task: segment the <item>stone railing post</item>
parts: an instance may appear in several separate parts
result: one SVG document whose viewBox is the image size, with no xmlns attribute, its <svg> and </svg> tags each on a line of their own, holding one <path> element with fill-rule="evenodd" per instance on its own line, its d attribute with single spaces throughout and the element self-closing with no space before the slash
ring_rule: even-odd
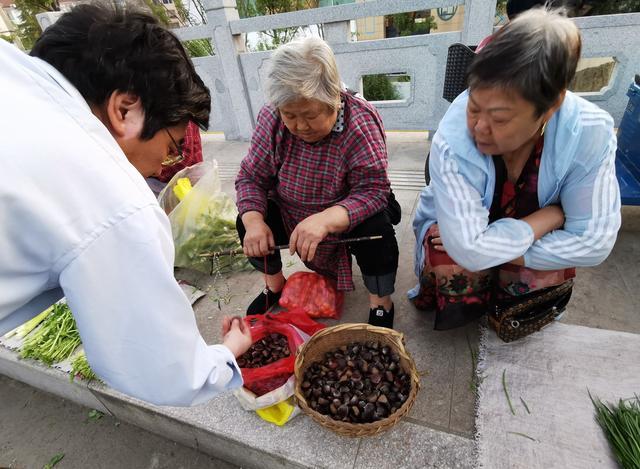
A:
<svg viewBox="0 0 640 469">
<path fill-rule="evenodd" d="M 469 45 L 476 45 L 484 38 L 492 33 L 493 29 L 497 0 L 466 0 L 464 7 L 464 28 L 462 32 L 462 43 Z"/>
<path fill-rule="evenodd" d="M 349 42 L 351 41 L 350 21 L 341 21 L 339 22 L 335 22 L 327 23 L 323 24 L 323 28 L 324 38 L 329 44 L 339 44 Z"/>
<path fill-rule="evenodd" d="M 228 94 L 233 112 L 233 116 L 226 116 L 225 120 L 230 119 L 229 125 L 225 127 L 225 139 L 230 140 L 250 140 L 254 126 L 254 121 L 247 93 L 244 75 L 239 58 L 239 53 L 244 50 L 244 45 L 242 35 L 232 35 L 228 21 L 239 20 L 236 0 L 209 0 L 204 3 L 208 22 L 207 26 L 211 28 L 211 36 L 214 42 L 214 52 L 219 58 L 224 80 L 215 82 L 216 88 L 225 86 Z"/>
</svg>

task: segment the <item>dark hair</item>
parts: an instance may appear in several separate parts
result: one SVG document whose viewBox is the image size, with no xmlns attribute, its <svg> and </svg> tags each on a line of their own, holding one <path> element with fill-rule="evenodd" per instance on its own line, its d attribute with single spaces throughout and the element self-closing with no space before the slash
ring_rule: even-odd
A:
<svg viewBox="0 0 640 469">
<path fill-rule="evenodd" d="M 467 82 L 471 91 L 477 88 L 491 88 L 496 87 L 514 90 L 535 106 L 538 116 L 543 114 L 552 107 L 563 91 L 567 89 L 575 74 L 581 50 L 581 41 L 579 31 L 573 22 L 564 16 L 563 10 L 548 10 L 544 8 L 535 8 L 523 13 L 496 32 L 493 38 L 474 58 L 467 72 Z"/>
<path fill-rule="evenodd" d="M 147 140 L 163 128 L 192 121 L 203 129 L 207 129 L 211 107 L 211 97 L 208 89 L 197 74 L 180 41 L 151 15 L 132 8 L 130 4 L 115 5 L 110 2 L 79 5 L 60 17 L 57 22 L 46 29 L 31 51 L 31 55 L 45 60 L 64 75 L 90 104 L 99 105 L 104 103 L 114 91 L 130 92 L 140 97 L 145 114 L 145 120 L 141 138 Z"/>
</svg>

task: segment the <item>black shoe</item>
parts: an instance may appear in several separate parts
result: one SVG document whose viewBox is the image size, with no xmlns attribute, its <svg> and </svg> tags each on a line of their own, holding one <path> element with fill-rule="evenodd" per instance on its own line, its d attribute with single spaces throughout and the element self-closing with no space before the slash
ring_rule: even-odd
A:
<svg viewBox="0 0 640 469">
<path fill-rule="evenodd" d="M 264 314 L 267 310 L 267 306 L 270 309 L 273 305 L 277 304 L 280 297 L 282 293 L 282 291 L 275 293 L 266 288 L 251 302 L 247 309 L 246 315 Z"/>
<path fill-rule="evenodd" d="M 369 315 L 369 319 L 368 324 L 375 326 L 384 327 L 392 329 L 393 328 L 394 314 L 394 306 L 393 303 L 389 311 L 385 310 L 380 304 L 378 307 L 370 309 Z"/>
</svg>

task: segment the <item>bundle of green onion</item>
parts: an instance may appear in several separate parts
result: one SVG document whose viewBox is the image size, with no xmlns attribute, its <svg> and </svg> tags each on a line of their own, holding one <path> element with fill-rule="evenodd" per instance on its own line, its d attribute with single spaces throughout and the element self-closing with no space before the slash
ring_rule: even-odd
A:
<svg viewBox="0 0 640 469">
<path fill-rule="evenodd" d="M 30 320 L 20 326 L 5 334 L 4 338 L 9 338 L 15 336 L 19 339 L 23 338 L 27 335 L 41 323 L 52 311 L 55 305 L 51 306 Z"/>
<path fill-rule="evenodd" d="M 597 400 L 590 396 L 596 410 L 596 419 L 599 424 L 605 433 L 607 437 L 617 460 L 624 469 L 640 469 L 640 398 L 636 395 L 634 399 L 620 400 L 617 406 L 616 405 L 603 403 L 599 398 Z"/>
<path fill-rule="evenodd" d="M 46 316 L 41 326 L 26 338 L 21 348 L 20 354 L 22 358 L 32 358 L 43 362 L 49 365 L 59 362 L 69 357 L 81 342 L 80 336 L 74 319 L 69 308 L 66 304 L 59 303 L 54 305 L 50 314 Z"/>
</svg>

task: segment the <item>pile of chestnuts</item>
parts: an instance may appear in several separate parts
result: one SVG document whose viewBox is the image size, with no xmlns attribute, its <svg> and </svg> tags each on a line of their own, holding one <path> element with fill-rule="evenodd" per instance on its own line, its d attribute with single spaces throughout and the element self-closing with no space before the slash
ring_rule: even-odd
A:
<svg viewBox="0 0 640 469">
<path fill-rule="evenodd" d="M 264 366 L 286 357 L 290 357 L 290 351 L 287 338 L 284 335 L 276 333 L 271 333 L 251 345 L 247 352 L 246 352 L 237 359 L 237 363 L 240 368 L 256 368 Z"/>
<path fill-rule="evenodd" d="M 336 420 L 353 423 L 368 423 L 383 419 L 395 413 L 407 399 L 411 389 L 410 376 L 402 369 L 399 356 L 391 350 L 389 346 L 373 341 L 355 342 L 326 353 L 322 362 L 315 362 L 306 369 L 301 388 L 307 403 L 312 409 Z"/>
</svg>

